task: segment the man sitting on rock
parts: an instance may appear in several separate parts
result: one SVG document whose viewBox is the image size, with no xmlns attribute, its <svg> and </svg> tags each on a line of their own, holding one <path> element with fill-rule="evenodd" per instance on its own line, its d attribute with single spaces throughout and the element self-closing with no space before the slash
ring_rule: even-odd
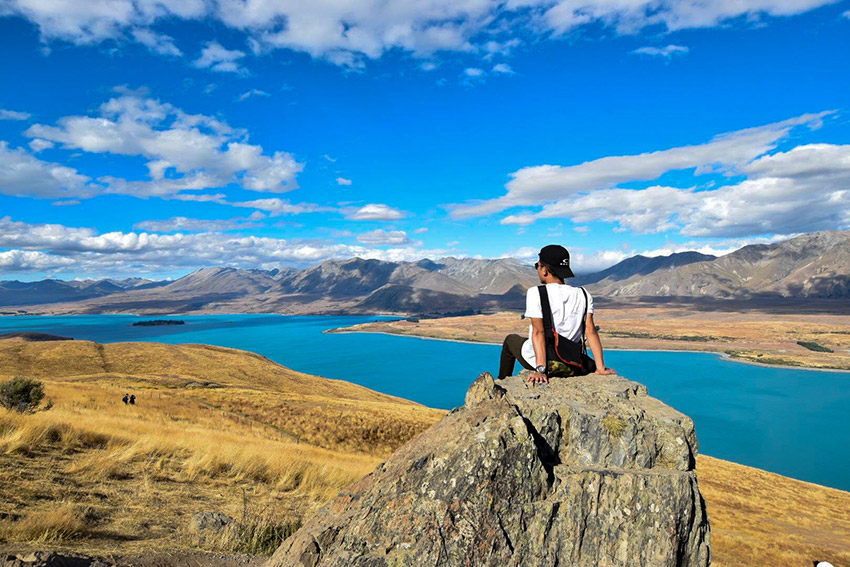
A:
<svg viewBox="0 0 850 567">
<path fill-rule="evenodd" d="M 539 261 L 535 264 L 541 284 L 545 284 L 551 313 L 553 330 L 559 335 L 577 343 L 583 341 L 583 332 L 594 357 L 597 374 L 615 374 L 614 369 L 605 367 L 602 345 L 593 318 L 593 301 L 591 295 L 581 288 L 566 285 L 563 280 L 574 276 L 569 264 L 569 252 L 561 245 L 548 245 L 540 250 Z M 513 374 L 515 362 L 519 361 L 524 368 L 535 371 L 529 376 L 529 383 L 548 383 L 549 374 L 554 374 L 552 361 L 547 361 L 546 341 L 555 338 L 546 336 L 540 289 L 533 287 L 527 291 L 525 318 L 531 319 L 528 340 L 517 334 L 508 335 L 503 344 L 500 362 L 499 380 Z M 578 370 L 577 374 L 585 373 Z"/>
</svg>

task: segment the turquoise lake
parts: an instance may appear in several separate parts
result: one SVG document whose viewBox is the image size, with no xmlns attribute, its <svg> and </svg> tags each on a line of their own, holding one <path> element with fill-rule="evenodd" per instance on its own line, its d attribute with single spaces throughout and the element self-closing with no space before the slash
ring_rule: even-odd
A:
<svg viewBox="0 0 850 567">
<path fill-rule="evenodd" d="M 832 487 L 850 491 L 850 374 L 758 366 L 732 362 L 714 354 L 679 352 L 606 351 L 606 362 L 622 375 L 647 385 L 651 394 L 694 418 L 702 453 Z M 120 315 L 45 317 L 0 317 L 0 334 L 13 331 L 43 332 L 102 342 L 151 341 L 170 343 L 204 343 L 253 351 L 299 371 L 348 381 L 434 407 L 449 409 L 461 405 L 468 386 L 482 370 L 497 374 L 500 347 L 373 334 L 327 334 L 324 330 L 377 319 L 373 317 L 245 315 L 181 316 L 187 325 L 162 327 L 131 327 L 138 317 Z"/>
</svg>

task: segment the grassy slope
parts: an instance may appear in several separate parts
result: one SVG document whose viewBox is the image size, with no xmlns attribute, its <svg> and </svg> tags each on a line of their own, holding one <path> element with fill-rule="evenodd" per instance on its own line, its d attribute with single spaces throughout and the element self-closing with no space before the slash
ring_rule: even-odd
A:
<svg viewBox="0 0 850 567">
<path fill-rule="evenodd" d="M 239 518 L 247 501 L 254 514 L 264 511 L 283 518 L 298 518 L 374 468 L 392 450 L 437 420 L 444 413 L 344 382 L 299 374 L 252 353 L 208 346 L 135 343 L 101 345 L 85 341 L 29 343 L 16 339 L 0 341 L 0 381 L 16 375 L 42 378 L 54 408 L 33 415 L 19 416 L 0 410 L 0 477 L 9 481 L 0 483 L 0 535 L 11 541 L 37 540 L 42 534 L 37 527 L 51 517 L 75 516 L 78 521 L 68 530 L 88 536 L 73 548 L 104 552 L 114 548 L 119 540 L 123 551 L 193 545 L 190 536 L 181 532 L 194 512 L 221 511 Z M 120 400 L 126 391 L 137 395 L 137 406 L 125 406 Z"/>
<path fill-rule="evenodd" d="M 185 528 L 192 513 L 219 510 L 235 517 L 298 519 L 333 496 L 341 487 L 367 473 L 393 449 L 441 417 L 442 412 L 346 383 L 296 373 L 253 353 L 200 345 L 167 345 L 147 343 L 98 344 L 84 341 L 27 343 L 18 339 L 0 341 L 0 380 L 19 374 L 44 379 L 53 409 L 24 417 L 0 412 L 0 529 L 1 547 L 56 547 L 105 554 L 193 548 L 200 544 Z M 812 558 L 827 558 L 837 565 L 850 565 L 850 494 L 805 483 L 708 457 L 699 457 L 700 484 L 710 512 L 715 565 L 811 565 Z M 137 395 L 138 405 L 126 407 L 119 400 L 127 390 Z M 211 549 L 221 544 L 209 540 L 199 545 Z"/>
</svg>

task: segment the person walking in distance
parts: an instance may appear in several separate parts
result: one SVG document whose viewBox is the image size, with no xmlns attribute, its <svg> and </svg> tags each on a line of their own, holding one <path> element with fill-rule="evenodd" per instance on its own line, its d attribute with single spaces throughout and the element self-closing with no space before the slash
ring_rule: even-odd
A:
<svg viewBox="0 0 850 567">
<path fill-rule="evenodd" d="M 500 361 L 499 379 L 512 375 L 517 361 L 525 368 L 534 372 L 527 379 L 532 383 L 547 383 L 550 376 L 564 376 L 585 374 L 594 371 L 598 374 L 616 374 L 615 369 L 605 367 L 603 349 L 593 318 L 593 298 L 583 288 L 566 285 L 564 280 L 575 276 L 570 267 L 569 251 L 559 245 L 547 245 L 539 251 L 539 260 L 535 265 L 541 286 L 530 288 L 527 293 L 525 318 L 530 319 L 529 335 L 527 339 L 517 334 L 508 335 L 504 340 Z M 551 355 L 553 340 L 557 348 L 557 339 L 573 341 L 576 353 L 583 353 L 584 338 L 594 356 L 592 361 L 585 355 L 577 356 L 575 361 L 565 360 L 555 353 L 559 360 Z M 544 306 L 549 308 L 544 314 Z"/>
</svg>

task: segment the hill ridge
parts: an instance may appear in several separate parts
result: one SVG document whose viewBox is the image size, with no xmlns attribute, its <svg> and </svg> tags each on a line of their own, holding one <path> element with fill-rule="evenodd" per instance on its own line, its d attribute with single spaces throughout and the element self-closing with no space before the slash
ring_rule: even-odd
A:
<svg viewBox="0 0 850 567">
<path fill-rule="evenodd" d="M 142 282 L 127 279 L 124 288 L 107 279 L 80 287 L 53 280 L 32 283 L 30 292 L 22 282 L 0 282 L 0 304 L 12 312 L 67 313 L 137 313 L 141 314 L 227 312 L 306 314 L 410 314 L 425 315 L 523 309 L 523 291 L 539 282 L 533 267 L 514 259 L 443 258 L 400 263 L 360 258 L 326 261 L 305 269 L 264 270 L 227 267 L 204 267 L 172 282 Z M 803 235 L 778 243 L 750 245 L 718 258 L 692 251 L 654 257 L 634 256 L 600 272 L 582 275 L 567 283 L 587 286 L 594 295 L 607 298 L 658 297 L 730 299 L 773 299 L 792 298 L 845 299 L 850 297 L 850 231 L 830 231 Z M 53 289 L 60 299 L 49 300 Z"/>
</svg>

